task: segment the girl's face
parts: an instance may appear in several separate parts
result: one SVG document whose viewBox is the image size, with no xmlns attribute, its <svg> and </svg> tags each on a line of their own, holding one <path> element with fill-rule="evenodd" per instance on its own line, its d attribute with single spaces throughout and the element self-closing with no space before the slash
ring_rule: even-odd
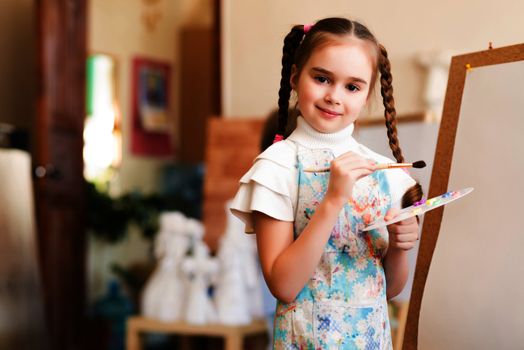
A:
<svg viewBox="0 0 524 350">
<path fill-rule="evenodd" d="M 299 109 L 304 119 L 316 130 L 323 133 L 331 133 L 339 131 L 354 122 L 367 102 L 372 72 L 372 58 L 369 47 L 361 40 L 353 38 L 347 41 L 329 44 L 314 50 L 301 71 L 297 80 L 295 69 L 291 76 L 291 85 L 297 93 Z"/>
</svg>

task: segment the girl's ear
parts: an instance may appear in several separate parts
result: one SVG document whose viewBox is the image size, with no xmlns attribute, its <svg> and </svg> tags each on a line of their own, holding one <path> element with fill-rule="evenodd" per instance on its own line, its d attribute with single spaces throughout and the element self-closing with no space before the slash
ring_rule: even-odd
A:
<svg viewBox="0 0 524 350">
<path fill-rule="evenodd" d="M 292 89 L 296 91 L 296 77 L 297 69 L 295 64 L 292 65 L 292 66 L 290 78 L 290 84 Z"/>
</svg>

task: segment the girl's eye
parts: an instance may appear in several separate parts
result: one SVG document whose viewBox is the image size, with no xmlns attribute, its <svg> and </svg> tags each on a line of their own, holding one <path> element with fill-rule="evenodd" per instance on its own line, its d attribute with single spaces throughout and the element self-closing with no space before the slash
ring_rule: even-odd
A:
<svg viewBox="0 0 524 350">
<path fill-rule="evenodd" d="M 347 84 L 347 89 L 352 92 L 358 91 L 360 90 L 359 87 L 353 84 L 349 84 L 348 86 Z"/>
<path fill-rule="evenodd" d="M 316 76 L 314 79 L 321 83 L 328 83 L 329 81 L 329 79 L 327 77 L 323 76 Z"/>
</svg>

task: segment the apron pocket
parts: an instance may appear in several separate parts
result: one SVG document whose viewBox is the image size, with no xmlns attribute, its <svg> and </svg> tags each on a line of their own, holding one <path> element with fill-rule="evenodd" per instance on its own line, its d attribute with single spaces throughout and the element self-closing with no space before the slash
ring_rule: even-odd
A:
<svg viewBox="0 0 524 350">
<path fill-rule="evenodd" d="M 315 348 L 326 349 L 375 349 L 379 350 L 388 347 L 386 343 L 385 330 L 387 322 L 385 318 L 384 307 L 380 304 L 366 305 L 362 306 L 334 301 L 327 301 L 315 303 L 313 313 L 313 325 L 315 344 Z"/>
<path fill-rule="evenodd" d="M 292 319 L 293 311 L 296 306 L 293 304 L 285 304 L 277 303 L 277 307 L 274 322 L 274 333 L 273 337 L 274 345 L 274 349 L 279 350 L 288 348 L 288 344 L 292 342 L 293 337 L 292 326 Z"/>
<path fill-rule="evenodd" d="M 289 304 L 279 304 L 277 307 L 277 311 L 275 320 L 274 341 L 274 349 L 278 350 L 283 349 L 290 350 L 309 349 L 313 349 L 313 342 L 312 337 L 313 333 L 312 326 L 312 311 L 310 306 L 309 311 L 305 309 L 303 305 L 298 305 L 294 302 Z"/>
</svg>

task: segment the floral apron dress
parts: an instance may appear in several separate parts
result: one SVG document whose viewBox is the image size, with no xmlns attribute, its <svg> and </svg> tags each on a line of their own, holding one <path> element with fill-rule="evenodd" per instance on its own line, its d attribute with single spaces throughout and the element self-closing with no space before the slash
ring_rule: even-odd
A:
<svg viewBox="0 0 524 350">
<path fill-rule="evenodd" d="M 274 349 L 392 349 L 391 338 L 387 309 L 385 278 L 382 260 L 388 245 L 388 234 L 386 228 L 364 232 L 360 231 L 365 225 L 384 215 L 391 205 L 389 188 L 384 171 L 378 171 L 358 181 L 353 190 L 353 197 L 340 213 L 314 274 L 292 303 L 286 304 L 278 301 L 275 319 L 274 342 Z M 330 162 L 334 157 L 332 152 L 326 149 L 314 150 L 306 149 L 298 145 L 298 200 L 294 229 L 296 238 L 305 227 L 326 193 L 329 180 L 329 172 L 304 172 L 304 169 L 328 167 Z"/>
</svg>

